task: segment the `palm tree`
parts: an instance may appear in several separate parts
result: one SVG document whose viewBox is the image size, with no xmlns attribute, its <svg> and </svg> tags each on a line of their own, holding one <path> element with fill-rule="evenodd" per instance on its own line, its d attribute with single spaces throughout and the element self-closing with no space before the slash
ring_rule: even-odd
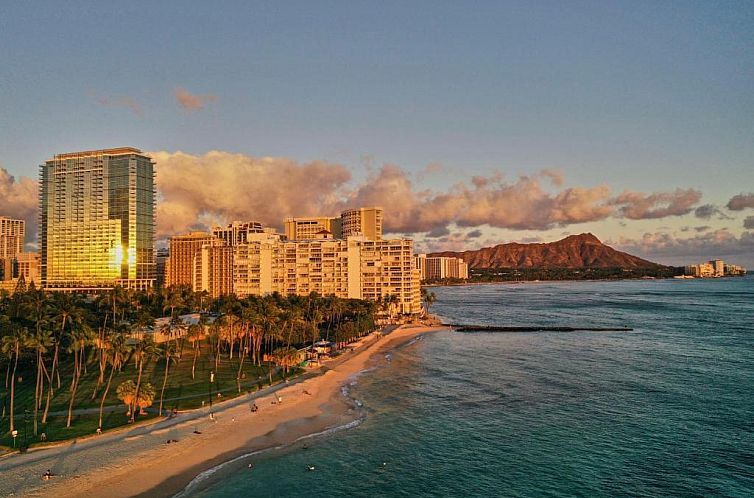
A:
<svg viewBox="0 0 754 498">
<path fill-rule="evenodd" d="M 91 341 L 91 330 L 87 324 L 83 324 L 69 330 L 70 343 L 68 350 L 73 354 L 74 364 L 70 389 L 70 396 L 66 426 L 68 429 L 71 425 L 73 408 L 75 403 L 75 398 L 79 385 L 79 383 L 86 359 L 85 351 L 86 347 Z"/>
<path fill-rule="evenodd" d="M 168 378 L 169 372 L 169 367 L 171 362 L 176 360 L 177 351 L 174 343 L 166 342 L 159 350 L 161 351 L 162 355 L 165 360 L 165 366 L 164 377 L 160 395 L 159 415 L 162 416 L 163 401 L 164 397 L 164 393 Z"/>
<path fill-rule="evenodd" d="M 46 328 L 49 322 L 50 314 L 50 309 L 46 294 L 40 289 L 32 288 L 24 294 L 22 309 L 26 318 L 33 324 L 33 328 L 27 338 L 25 346 L 34 353 L 36 361 L 36 373 L 34 397 L 34 412 L 33 429 L 35 436 L 38 432 L 38 413 L 43 395 L 45 378 L 51 380 L 46 368 L 44 355 L 52 344 L 51 332 Z"/>
<path fill-rule="evenodd" d="M 50 378 L 44 412 L 42 418 L 42 423 L 46 423 L 49 412 L 50 403 L 54 394 L 53 379 L 57 380 L 57 388 L 59 389 L 61 384 L 58 366 L 60 349 L 63 339 L 66 335 L 66 327 L 80 327 L 83 322 L 83 310 L 77 306 L 76 300 L 70 294 L 60 293 L 53 293 L 51 301 L 52 315 L 54 319 L 60 322 L 60 328 L 55 327 L 52 337 L 54 348 L 53 358 L 50 373 Z"/>
<path fill-rule="evenodd" d="M 151 336 L 144 336 L 137 344 L 134 354 L 135 360 L 138 366 L 138 375 L 136 385 L 136 399 L 139 399 L 144 363 L 157 355 L 157 350 Z M 134 410 L 132 410 L 130 423 L 134 421 L 135 415 Z"/>
<path fill-rule="evenodd" d="M 104 404 L 109 391 L 114 374 L 116 370 L 120 370 L 121 366 L 131 349 L 127 341 L 127 335 L 123 333 L 114 333 L 109 340 L 106 349 L 106 358 L 110 363 L 110 373 L 100 402 L 99 413 L 99 419 L 98 428 L 102 428 Z"/>
<path fill-rule="evenodd" d="M 139 415 L 146 415 L 144 409 L 152 405 L 156 392 L 154 387 L 151 383 L 147 382 L 141 386 L 138 390 L 135 403 L 139 408 Z M 132 411 L 132 419 L 134 415 Z"/>
<path fill-rule="evenodd" d="M 273 351 L 272 355 L 275 359 L 276 364 L 283 368 L 284 375 L 287 375 L 290 368 L 295 366 L 300 363 L 299 359 L 300 355 L 297 349 L 293 347 L 288 346 L 278 348 Z"/>
<path fill-rule="evenodd" d="M 191 374 L 192 372 L 192 380 L 195 379 L 195 370 L 196 362 L 200 353 L 200 346 L 201 340 L 204 335 L 204 326 L 200 318 L 200 323 L 196 324 L 193 324 L 188 327 L 187 338 L 192 344 L 194 351 Z"/>
<path fill-rule="evenodd" d="M 14 418 L 15 387 L 17 367 L 22 347 L 26 342 L 28 335 L 27 330 L 17 326 L 10 326 L 10 333 L 2 338 L 2 349 L 5 354 L 13 358 L 13 366 L 10 383 L 10 400 L 9 415 L 10 433 L 15 429 Z"/>
<path fill-rule="evenodd" d="M 34 435 L 38 435 L 38 413 L 41 406 L 42 398 L 44 390 L 44 381 L 47 376 L 50 384 L 52 384 L 52 380 L 49 376 L 45 366 L 44 356 L 52 344 L 52 334 L 49 330 L 39 329 L 27 336 L 26 347 L 34 352 L 36 360 L 36 370 L 35 395 L 33 425 L 33 431 Z"/>
<path fill-rule="evenodd" d="M 130 379 L 120 384 L 119 384 L 116 390 L 117 396 L 127 407 L 126 417 L 131 417 L 131 413 L 136 401 L 136 384 Z"/>
</svg>

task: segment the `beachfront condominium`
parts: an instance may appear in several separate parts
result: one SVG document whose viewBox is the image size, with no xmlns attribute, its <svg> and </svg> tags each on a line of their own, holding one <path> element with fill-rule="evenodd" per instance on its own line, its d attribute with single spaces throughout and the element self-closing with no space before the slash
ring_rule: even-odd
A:
<svg viewBox="0 0 754 498">
<path fill-rule="evenodd" d="M 353 236 L 362 236 L 369 240 L 381 240 L 383 233 L 383 210 L 379 207 L 360 207 L 362 208 L 349 209 L 342 212 L 341 217 L 342 235 L 344 239 Z"/>
<path fill-rule="evenodd" d="M 93 292 L 119 286 L 139 289 L 150 288 L 153 284 L 156 270 L 154 249 L 155 215 L 154 161 L 138 149 L 129 147 L 58 154 L 40 166 L 40 232 L 39 236 L 42 287 L 51 290 Z"/>
<path fill-rule="evenodd" d="M 0 259 L 12 259 L 23 250 L 25 238 L 25 220 L 14 219 L 3 216 L 0 216 Z"/>
<path fill-rule="evenodd" d="M 223 239 L 202 232 L 172 238 L 168 267 L 178 272 L 179 260 L 183 280 L 176 282 L 174 276 L 169 278 L 170 283 L 190 283 L 194 291 L 207 293 L 213 297 L 233 293 L 240 297 L 278 293 L 285 295 L 307 295 L 311 293 L 385 302 L 389 298 L 393 312 L 415 314 L 421 310 L 419 271 L 414 268 L 413 255 L 413 241 L 405 239 L 371 240 L 362 235 L 355 235 L 348 238 L 334 238 L 328 230 L 323 229 L 305 239 L 289 240 L 269 230 L 248 234 L 246 240 L 231 246 Z"/>
<path fill-rule="evenodd" d="M 354 236 L 347 239 L 336 239 L 328 238 L 292 241 L 270 239 L 254 241 L 238 246 L 234 252 L 233 277 L 233 291 L 240 297 L 251 295 L 263 295 L 277 292 L 284 295 L 307 295 L 313 292 L 323 295 L 380 301 L 395 297 L 394 307 L 397 313 L 414 314 L 421 310 L 419 272 L 413 268 L 413 241 L 405 239 L 371 241 L 362 236 Z M 212 273 L 212 269 L 204 268 L 203 273 Z"/>
</svg>

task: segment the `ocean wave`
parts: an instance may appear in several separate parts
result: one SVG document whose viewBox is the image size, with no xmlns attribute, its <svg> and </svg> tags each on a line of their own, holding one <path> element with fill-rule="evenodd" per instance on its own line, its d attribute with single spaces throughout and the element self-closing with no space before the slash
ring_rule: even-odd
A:
<svg viewBox="0 0 754 498">
<path fill-rule="evenodd" d="M 363 422 L 363 417 L 359 417 L 353 421 L 337 426 L 327 428 L 323 430 L 304 435 L 297 438 L 292 442 L 267 448 L 257 450 L 242 454 L 238 456 L 204 471 L 194 477 L 184 489 L 172 497 L 174 498 L 186 498 L 202 484 L 223 469 L 245 459 L 270 451 L 281 450 L 294 445 L 299 442 L 318 437 L 325 437 L 335 433 L 357 427 Z"/>
</svg>

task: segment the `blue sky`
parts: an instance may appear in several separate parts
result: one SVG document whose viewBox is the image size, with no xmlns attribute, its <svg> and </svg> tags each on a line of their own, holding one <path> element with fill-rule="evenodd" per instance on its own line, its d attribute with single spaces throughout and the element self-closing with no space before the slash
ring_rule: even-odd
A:
<svg viewBox="0 0 754 498">
<path fill-rule="evenodd" d="M 17 178 L 36 176 L 36 166 L 55 153 L 128 144 L 149 151 L 183 152 L 202 159 L 211 149 L 255 158 L 286 157 L 302 164 L 318 161 L 343 165 L 352 175 L 336 194 L 354 199 L 365 179 L 376 180 L 383 164 L 397 165 L 412 183 L 412 196 L 424 190 L 443 195 L 472 176 L 504 175 L 504 185 L 516 184 L 516 177 L 553 169 L 563 176 L 563 186 L 542 183 L 553 197 L 566 188 L 610 187 L 608 202 L 626 190 L 649 196 L 682 188 L 701 191 L 700 200 L 683 204 L 664 217 L 612 215 L 581 222 L 578 217 L 528 228 L 512 227 L 493 216 L 474 218 L 489 224 L 445 218 L 432 225 L 436 238 L 413 232 L 428 247 L 464 247 L 499 241 L 543 238 L 590 230 L 603 239 L 671 263 L 729 253 L 751 261 L 752 246 L 743 225 L 754 209 L 731 211 L 724 207 L 733 195 L 754 192 L 754 7 L 750 2 L 220 2 L 19 2 L 4 6 L 0 24 L 0 165 Z M 718 207 L 720 213 L 701 220 L 693 211 L 704 204 Z M 197 99 L 181 106 L 175 95 L 178 88 Z M 477 227 L 484 236 L 467 238 Z"/>
</svg>

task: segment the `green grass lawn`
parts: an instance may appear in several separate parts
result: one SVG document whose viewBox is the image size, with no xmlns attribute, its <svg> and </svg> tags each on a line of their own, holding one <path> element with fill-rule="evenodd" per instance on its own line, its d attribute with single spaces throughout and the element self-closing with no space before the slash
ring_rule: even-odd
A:
<svg viewBox="0 0 754 498">
<path fill-rule="evenodd" d="M 98 425 L 98 409 L 104 385 L 99 389 L 96 399 L 91 399 L 100 372 L 96 358 L 92 357 L 87 365 L 87 371 L 82 376 L 76 396 L 74 410 L 92 409 L 92 413 L 75 413 L 70 428 L 66 428 L 66 414 L 70 399 L 71 367 L 61 370 L 61 389 L 56 390 L 51 402 L 51 414 L 45 427 L 40 426 L 39 433 L 45 432 L 48 442 L 69 439 L 94 434 Z M 208 346 L 204 346 L 196 363 L 195 378 L 190 377 L 194 351 L 186 346 L 181 358 L 172 363 L 165 392 L 164 410 L 185 410 L 199 407 L 208 401 L 210 372 L 215 368 Z M 34 365 L 28 364 L 17 372 L 17 378 L 15 404 L 15 422 L 19 435 L 16 446 L 24 440 L 24 409 L 29 411 L 27 425 L 29 445 L 40 443 L 39 436 L 33 436 L 34 381 L 36 373 Z M 130 379 L 135 381 L 138 373 L 132 358 L 114 378 L 105 405 L 106 409 L 103 422 L 103 431 L 127 424 L 126 407 L 117 399 L 116 388 L 120 383 Z M 223 354 L 212 387 L 214 403 L 221 399 L 230 399 L 239 395 L 236 377 L 240 359 L 235 355 L 231 361 Z M 140 418 L 156 417 L 165 368 L 164 358 L 145 363 L 142 382 L 151 382 L 157 392 L 153 406 L 147 409 L 149 415 Z M 243 365 L 240 395 L 269 384 L 268 370 L 266 366 L 253 366 L 247 358 Z M 8 407 L 8 391 L 3 388 L 1 397 L 6 406 L 6 414 L 0 421 L 0 445 L 10 447 L 14 443 L 9 432 Z M 107 407 L 117 406 L 117 411 L 108 411 Z M 41 421 L 44 399 L 38 416 Z M 106 383 L 109 369 L 104 377 Z M 217 397 L 218 392 L 222 393 L 222 398 Z"/>
</svg>

